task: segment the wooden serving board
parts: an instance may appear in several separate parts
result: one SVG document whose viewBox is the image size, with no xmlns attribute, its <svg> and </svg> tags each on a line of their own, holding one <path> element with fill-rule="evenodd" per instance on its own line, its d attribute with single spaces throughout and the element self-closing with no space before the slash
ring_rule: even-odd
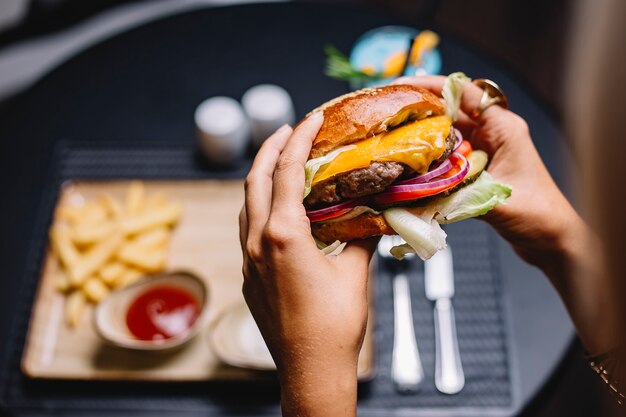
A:
<svg viewBox="0 0 626 417">
<path fill-rule="evenodd" d="M 178 350 L 167 352 L 138 352 L 110 346 L 102 341 L 93 329 L 93 307 L 86 309 L 77 328 L 69 328 L 64 321 L 64 295 L 57 292 L 53 283 L 60 273 L 60 265 L 48 248 L 42 267 L 41 278 L 32 313 L 29 331 L 22 359 L 22 368 L 25 374 L 34 378 L 94 380 L 140 380 L 183 381 L 210 380 L 251 380 L 272 378 L 271 373 L 236 368 L 221 363 L 211 350 L 208 341 L 209 325 L 195 338 Z M 182 203 L 184 212 L 181 220 L 174 230 L 170 246 L 168 269 L 182 269 L 192 271 L 207 281 L 209 289 L 208 323 L 216 319 L 225 309 L 244 301 L 241 292 L 242 278 L 241 271 L 242 257 L 238 237 L 238 216 L 244 197 L 242 180 L 227 181 L 203 180 L 199 181 L 146 181 L 147 193 L 161 192 Z M 103 182 L 74 182 L 62 188 L 58 205 L 79 197 L 90 199 L 105 193 L 122 198 L 130 181 L 107 181 Z M 374 373 L 374 338 L 370 319 L 359 361 L 358 372 L 360 379 L 370 379 Z"/>
</svg>

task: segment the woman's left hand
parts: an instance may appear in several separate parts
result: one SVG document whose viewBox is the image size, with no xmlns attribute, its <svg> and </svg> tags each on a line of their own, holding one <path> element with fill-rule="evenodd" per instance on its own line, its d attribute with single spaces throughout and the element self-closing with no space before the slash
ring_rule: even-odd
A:
<svg viewBox="0 0 626 417">
<path fill-rule="evenodd" d="M 285 415 L 356 415 L 356 378 L 357 360 L 364 336 L 368 313 L 367 294 L 368 263 L 377 241 L 373 240 L 349 243 L 340 255 L 326 257 L 316 246 L 302 201 L 305 177 L 304 169 L 313 141 L 323 121 L 322 113 L 316 113 L 293 130 L 285 125 L 265 141 L 257 155 L 245 183 L 245 204 L 240 215 L 240 238 L 244 256 L 243 271 L 244 279 L 243 294 L 276 363 L 281 384 L 283 411 Z"/>
</svg>

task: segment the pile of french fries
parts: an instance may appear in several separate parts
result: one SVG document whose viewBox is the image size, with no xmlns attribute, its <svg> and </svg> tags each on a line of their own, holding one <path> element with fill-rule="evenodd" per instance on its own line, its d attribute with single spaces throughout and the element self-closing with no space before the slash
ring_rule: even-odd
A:
<svg viewBox="0 0 626 417">
<path fill-rule="evenodd" d="M 166 265 L 171 231 L 182 215 L 182 205 L 160 194 L 147 195 L 143 182 L 131 182 L 123 201 L 108 195 L 103 195 L 80 205 L 65 204 L 58 207 L 50 233 L 51 246 L 62 267 L 62 272 L 56 284 L 58 290 L 66 294 L 65 317 L 68 325 L 74 327 L 78 324 L 83 310 L 88 302 L 97 304 L 113 290 L 126 287 L 146 275 L 163 270 Z"/>
</svg>

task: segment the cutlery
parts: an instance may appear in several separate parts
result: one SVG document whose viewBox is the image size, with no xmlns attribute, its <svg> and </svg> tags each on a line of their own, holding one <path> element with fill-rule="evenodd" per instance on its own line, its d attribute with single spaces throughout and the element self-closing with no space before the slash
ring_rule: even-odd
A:
<svg viewBox="0 0 626 417">
<path fill-rule="evenodd" d="M 435 387 L 444 394 L 455 394 L 461 391 L 465 383 L 465 379 L 459 351 L 453 306 L 451 300 L 454 295 L 454 277 L 452 253 L 449 247 L 438 252 L 429 260 L 425 262 L 425 292 L 428 299 L 434 302 L 434 318 L 436 342 Z"/>
<path fill-rule="evenodd" d="M 394 317 L 394 335 L 392 355 L 391 378 L 398 392 L 408 394 L 418 392 L 424 379 L 424 373 L 414 331 L 408 278 L 405 273 L 411 264 L 407 257 L 402 260 L 398 260 L 391 255 L 389 251 L 394 246 L 405 243 L 399 236 L 383 236 L 378 246 L 378 254 L 385 259 L 387 264 L 394 273 L 393 282 Z"/>
</svg>

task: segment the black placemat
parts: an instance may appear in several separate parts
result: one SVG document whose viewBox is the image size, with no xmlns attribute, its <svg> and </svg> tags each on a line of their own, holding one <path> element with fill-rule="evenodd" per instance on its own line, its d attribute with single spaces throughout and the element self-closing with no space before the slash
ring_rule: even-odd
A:
<svg viewBox="0 0 626 417">
<path fill-rule="evenodd" d="M 31 380 L 20 373 L 20 362 L 34 295 L 37 287 L 42 256 L 47 240 L 47 231 L 59 189 L 63 181 L 74 179 L 112 179 L 116 178 L 173 179 L 230 178 L 244 176 L 251 163 L 246 159 L 230 169 L 208 167 L 191 147 L 156 143 L 109 143 L 63 142 L 56 149 L 47 192 L 42 201 L 26 273 L 22 278 L 24 284 L 21 305 L 0 379 L 0 400 L 6 408 L 81 409 L 104 410 L 139 409 L 181 411 L 207 411 L 211 415 L 235 413 L 252 413 L 256 415 L 279 414 L 277 384 L 200 382 L 188 383 L 160 383 L 90 382 Z M 387 415 L 393 410 L 423 412 L 432 409 L 453 409 L 454 415 L 490 413 L 504 414 L 513 407 L 514 387 L 511 368 L 503 293 L 498 275 L 498 263 L 493 232 L 484 224 L 474 219 L 445 228 L 454 253 L 456 285 L 455 305 L 460 349 L 466 377 L 466 386 L 459 395 L 449 396 L 438 393 L 434 386 L 434 337 L 432 304 L 424 298 L 422 265 L 417 260 L 410 276 L 416 333 L 426 375 L 426 383 L 418 395 L 400 395 L 394 391 L 389 375 L 393 334 L 393 310 L 391 292 L 391 277 L 380 261 L 375 287 L 375 324 L 377 376 L 371 381 L 360 386 L 359 398 L 360 414 Z"/>
<path fill-rule="evenodd" d="M 412 297 L 412 307 L 417 341 L 425 372 L 426 382 L 418 395 L 399 395 L 394 391 L 389 372 L 391 365 L 393 330 L 392 275 L 380 260 L 376 282 L 376 332 L 379 375 L 368 390 L 369 396 L 362 398 L 361 404 L 365 407 L 374 407 L 381 409 L 432 407 L 494 408 L 511 406 L 512 400 L 512 389 L 504 309 L 494 245 L 489 227 L 478 220 L 468 220 L 445 227 L 454 258 L 455 290 L 453 305 L 455 309 L 459 346 L 466 379 L 465 387 L 459 394 L 451 396 L 439 393 L 434 386 L 435 352 L 435 340 L 433 320 L 433 304 L 425 298 L 423 264 L 420 260 L 414 261 L 409 275 Z"/>
</svg>

